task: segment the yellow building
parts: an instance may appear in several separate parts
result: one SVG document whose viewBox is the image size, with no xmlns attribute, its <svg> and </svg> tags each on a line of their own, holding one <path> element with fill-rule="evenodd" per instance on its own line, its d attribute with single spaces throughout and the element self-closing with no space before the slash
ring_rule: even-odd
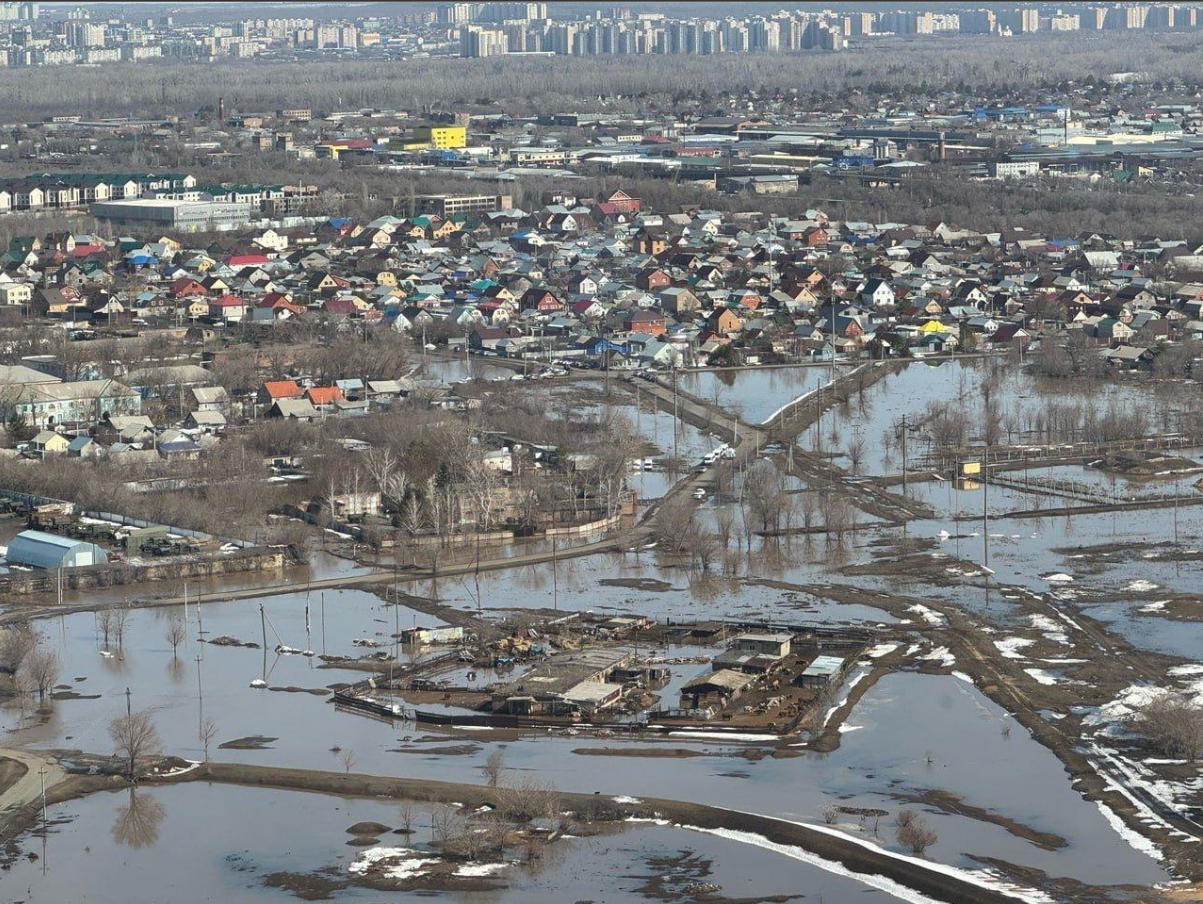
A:
<svg viewBox="0 0 1203 904">
<path fill-rule="evenodd" d="M 465 126 L 459 125 L 421 125 L 414 129 L 413 138 L 415 142 L 423 142 L 436 149 L 443 149 L 462 148 L 466 146 L 467 131 Z"/>
</svg>

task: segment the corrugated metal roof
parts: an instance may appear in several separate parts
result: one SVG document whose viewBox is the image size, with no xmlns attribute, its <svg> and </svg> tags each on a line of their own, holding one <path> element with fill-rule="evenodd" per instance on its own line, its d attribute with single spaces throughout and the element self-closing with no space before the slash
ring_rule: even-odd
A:
<svg viewBox="0 0 1203 904">
<path fill-rule="evenodd" d="M 88 542 L 68 538 L 34 530 L 20 532 L 8 545 L 7 562 L 48 569 L 61 567 L 65 564 L 72 566 L 107 561 L 107 553 L 100 547 Z"/>
<path fill-rule="evenodd" d="M 26 540 L 54 546 L 63 549 L 69 549 L 81 544 L 82 541 L 35 530 L 27 530 L 21 532 L 14 538 L 14 542 L 18 540 Z"/>
</svg>

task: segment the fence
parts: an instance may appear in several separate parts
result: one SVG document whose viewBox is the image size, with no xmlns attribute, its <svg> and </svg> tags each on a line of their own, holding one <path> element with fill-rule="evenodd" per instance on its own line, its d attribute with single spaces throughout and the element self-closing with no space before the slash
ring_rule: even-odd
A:
<svg viewBox="0 0 1203 904">
<path fill-rule="evenodd" d="M 166 527 L 169 532 L 180 536 L 232 545 L 244 549 L 250 549 L 260 545 L 249 541 L 212 535 L 205 532 L 169 525 L 162 525 L 158 523 L 119 514 L 95 510 L 80 510 L 79 514 L 84 517 L 108 521 L 135 528 Z M 53 504 L 70 506 L 74 504 L 56 498 L 0 489 L 0 498 L 5 498 L 20 502 L 32 507 Z"/>
<path fill-rule="evenodd" d="M 961 447 L 930 450 L 918 456 L 909 466 L 907 470 L 942 470 L 959 461 L 987 461 L 991 468 L 1015 463 L 1048 460 L 1072 460 L 1100 458 L 1111 452 L 1126 451 L 1162 451 L 1188 448 L 1199 444 L 1201 440 L 1190 435 L 1174 433 L 1122 440 L 1013 446 L 983 447 Z"/>
</svg>

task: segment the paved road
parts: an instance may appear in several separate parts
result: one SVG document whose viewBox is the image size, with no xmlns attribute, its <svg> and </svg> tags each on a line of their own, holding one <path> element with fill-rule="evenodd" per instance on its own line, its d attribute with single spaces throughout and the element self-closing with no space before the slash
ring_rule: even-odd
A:
<svg viewBox="0 0 1203 904">
<path fill-rule="evenodd" d="M 67 775 L 54 759 L 45 754 L 35 751 L 6 748 L 0 748 L 0 758 L 15 760 L 24 764 L 28 771 L 13 785 L 0 794 L 0 821 L 3 821 L 5 813 L 14 809 L 19 809 L 39 799 L 42 791 L 42 779 L 41 770 L 45 770 L 45 780 L 47 790 L 66 779 Z"/>
</svg>

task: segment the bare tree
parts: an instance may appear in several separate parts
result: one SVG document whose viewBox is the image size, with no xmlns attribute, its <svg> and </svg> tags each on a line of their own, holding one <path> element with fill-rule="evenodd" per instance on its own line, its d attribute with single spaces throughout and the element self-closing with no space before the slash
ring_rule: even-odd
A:
<svg viewBox="0 0 1203 904">
<path fill-rule="evenodd" d="M 165 639 L 171 644 L 173 652 L 173 657 L 177 655 L 178 647 L 184 640 L 186 636 L 186 629 L 182 618 L 176 617 L 172 617 L 168 623 L 165 630 Z"/>
<path fill-rule="evenodd" d="M 680 553 L 684 551 L 694 528 L 694 517 L 692 501 L 679 495 L 665 501 L 657 512 L 655 518 L 655 528 L 658 539 L 674 553 Z"/>
<path fill-rule="evenodd" d="M 720 550 L 720 544 L 714 531 L 697 526 L 689 535 L 687 545 L 691 560 L 691 564 L 703 572 L 708 572 L 712 562 Z"/>
<path fill-rule="evenodd" d="M 115 754 L 125 760 L 128 766 L 127 777 L 135 781 L 138 760 L 157 753 L 161 748 L 161 742 L 150 713 L 146 712 L 134 712 L 126 716 L 118 716 L 111 721 L 109 727 L 109 735 L 114 744 Z"/>
<path fill-rule="evenodd" d="M 502 774 L 505 768 L 503 751 L 499 749 L 491 751 L 483 767 L 485 773 L 488 786 L 493 789 L 497 788 Z"/>
<path fill-rule="evenodd" d="M 57 654 L 50 650 L 40 648 L 36 648 L 25 657 L 22 667 L 28 676 L 32 687 L 36 690 L 40 702 L 45 700 L 46 695 L 57 680 L 60 672 L 60 664 Z"/>
<path fill-rule="evenodd" d="M 413 827 L 415 820 L 415 815 L 413 805 L 406 800 L 399 809 L 399 831 L 407 836 L 413 834 Z"/>
<path fill-rule="evenodd" d="M 896 836 L 899 843 L 910 849 L 914 855 L 922 855 L 926 849 L 938 840 L 936 832 L 927 823 L 922 817 L 916 816 L 906 824 L 899 827 Z"/>
<path fill-rule="evenodd" d="M 1165 755 L 1196 761 L 1203 755 L 1203 707 L 1187 694 L 1170 693 L 1159 696 L 1135 712 L 1130 720 L 1131 727 L 1147 736 Z"/>
<path fill-rule="evenodd" d="M 500 813 L 511 822 L 522 823 L 541 817 L 554 817 L 559 812 L 559 796 L 552 785 L 543 783 L 532 777 L 526 777 L 512 784 L 506 785 L 499 785 L 495 792 Z"/>
<path fill-rule="evenodd" d="M 865 441 L 862 436 L 856 435 L 849 443 L 846 452 L 849 463 L 849 468 L 853 475 L 859 474 L 866 450 L 866 446 Z"/>
<path fill-rule="evenodd" d="M 114 609 L 110 606 L 98 611 L 96 615 L 97 626 L 102 635 L 105 648 L 108 648 L 113 629 L 114 613 Z"/>
<path fill-rule="evenodd" d="M 123 646 L 124 633 L 127 627 L 130 614 L 129 608 L 124 605 L 111 607 L 112 613 L 112 631 L 118 647 Z"/>
<path fill-rule="evenodd" d="M 16 674 L 26 656 L 33 650 L 36 644 L 36 636 L 27 624 L 19 624 L 0 629 L 0 672 L 11 674 Z"/>
<path fill-rule="evenodd" d="M 767 531 L 772 527 L 778 526 L 781 509 L 780 501 L 784 491 L 784 485 L 781 473 L 773 463 L 765 460 L 757 460 L 745 473 L 743 487 L 744 505 L 753 522 L 759 525 L 760 531 Z"/>
<path fill-rule="evenodd" d="M 827 804 L 822 811 L 822 816 L 826 824 L 833 825 L 837 822 L 840 814 L 840 810 L 838 806 L 834 804 Z"/>
<path fill-rule="evenodd" d="M 210 744 L 216 735 L 218 730 L 216 723 L 211 718 L 207 718 L 201 723 L 199 735 L 202 742 L 205 761 L 208 761 Z"/>
<path fill-rule="evenodd" d="M 343 749 L 338 752 L 338 757 L 339 761 L 344 768 L 345 773 L 349 774 L 351 770 L 357 763 L 357 756 L 352 749 Z"/>
</svg>

